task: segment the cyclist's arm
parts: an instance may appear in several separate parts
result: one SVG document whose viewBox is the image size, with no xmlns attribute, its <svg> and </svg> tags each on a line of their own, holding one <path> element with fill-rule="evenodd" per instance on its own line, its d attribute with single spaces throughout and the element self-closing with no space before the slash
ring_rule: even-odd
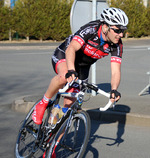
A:
<svg viewBox="0 0 150 158">
<path fill-rule="evenodd" d="M 117 90 L 119 86 L 121 78 L 121 64 L 116 62 L 111 62 L 111 89 L 113 90 Z M 115 101 L 119 100 L 120 98 L 121 97 L 117 98 L 116 99 Z"/>
<path fill-rule="evenodd" d="M 81 48 L 81 44 L 78 44 L 80 43 L 74 40 L 73 39 L 66 50 L 65 55 L 66 53 L 66 58 L 67 66 L 68 70 L 74 70 L 75 72 L 75 63 L 74 65 L 75 61 L 75 52 L 79 50 Z M 71 80 L 71 78 L 69 79 L 68 77 L 68 82 L 69 82 L 73 79 L 74 79 L 75 76 L 73 75 Z"/>
</svg>

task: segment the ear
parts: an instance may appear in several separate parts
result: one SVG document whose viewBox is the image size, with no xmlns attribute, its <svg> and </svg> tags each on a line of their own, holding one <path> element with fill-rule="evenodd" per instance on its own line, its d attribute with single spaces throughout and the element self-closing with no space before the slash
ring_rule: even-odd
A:
<svg viewBox="0 0 150 158">
<path fill-rule="evenodd" d="M 103 26 L 105 34 L 106 33 L 107 33 L 109 29 L 109 25 L 108 27 L 105 23 Z"/>
</svg>

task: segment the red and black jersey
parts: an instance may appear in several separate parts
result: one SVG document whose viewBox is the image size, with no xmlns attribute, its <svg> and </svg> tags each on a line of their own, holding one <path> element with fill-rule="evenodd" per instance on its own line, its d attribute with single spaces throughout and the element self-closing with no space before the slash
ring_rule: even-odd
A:
<svg viewBox="0 0 150 158">
<path fill-rule="evenodd" d="M 82 47 L 81 48 L 82 52 L 86 55 L 92 58 L 93 59 L 99 59 L 108 55 L 111 54 L 111 62 L 116 62 L 121 63 L 122 53 L 122 48 L 123 50 L 122 43 L 121 39 L 120 39 L 118 44 L 114 44 L 107 42 L 103 42 L 101 38 L 101 32 L 102 26 L 99 20 L 96 21 L 93 21 L 85 25 L 78 30 L 75 34 L 72 40 L 75 40 L 80 43 Z"/>
<path fill-rule="evenodd" d="M 110 53 L 111 55 L 111 62 L 116 62 L 121 64 L 122 54 L 123 47 L 121 39 L 120 39 L 118 44 L 114 44 L 104 41 L 101 36 L 101 32 L 102 26 L 99 20 L 95 20 L 97 21 L 93 21 L 81 27 L 74 35 L 70 35 L 59 47 L 57 47 L 52 57 L 52 60 L 53 66 L 57 74 L 57 67 L 59 63 L 67 61 L 65 59 L 65 52 L 68 46 L 72 40 L 76 40 L 81 45 L 81 49 L 76 52 L 75 64 L 75 68 L 79 75 L 80 80 L 81 79 L 85 79 L 88 77 L 89 73 L 90 66 L 99 59 L 109 55 Z"/>
</svg>

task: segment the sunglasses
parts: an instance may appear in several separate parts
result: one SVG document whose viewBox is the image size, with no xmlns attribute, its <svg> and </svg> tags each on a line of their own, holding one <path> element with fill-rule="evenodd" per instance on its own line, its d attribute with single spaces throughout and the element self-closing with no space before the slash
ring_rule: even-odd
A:
<svg viewBox="0 0 150 158">
<path fill-rule="evenodd" d="M 110 29 L 112 29 L 115 33 L 120 34 L 120 33 L 124 33 L 125 30 L 123 29 L 117 29 L 110 27 Z"/>
</svg>

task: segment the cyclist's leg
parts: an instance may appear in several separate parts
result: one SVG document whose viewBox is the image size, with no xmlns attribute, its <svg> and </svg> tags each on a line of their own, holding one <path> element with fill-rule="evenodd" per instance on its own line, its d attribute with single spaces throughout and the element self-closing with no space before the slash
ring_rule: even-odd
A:
<svg viewBox="0 0 150 158">
<path fill-rule="evenodd" d="M 35 108 L 32 116 L 33 121 L 37 124 L 41 124 L 42 123 L 42 119 L 47 106 L 49 101 L 49 99 L 51 99 L 66 82 L 65 75 L 67 71 L 67 67 L 66 62 L 61 62 L 57 67 L 58 74 L 55 76 L 53 78 L 50 83 L 48 88 L 43 98 Z"/>
<path fill-rule="evenodd" d="M 35 108 L 33 113 L 32 116 L 33 121 L 37 124 L 41 124 L 42 123 L 42 119 L 46 108 L 48 104 L 51 99 L 58 91 L 58 89 L 62 87 L 66 82 L 65 75 L 64 75 L 67 71 L 67 66 L 65 60 L 65 54 L 61 49 L 57 48 L 54 53 L 52 57 L 52 63 L 54 70 L 57 74 L 58 75 L 54 76 L 50 83 L 48 88 L 43 98 Z"/>
<path fill-rule="evenodd" d="M 32 116 L 33 119 L 36 124 L 41 124 L 42 122 L 43 115 L 48 104 L 48 102 L 44 101 L 43 101 L 45 97 L 50 99 L 57 93 L 60 88 L 61 88 L 66 84 L 67 80 L 65 78 L 65 74 L 66 74 L 68 70 L 67 69 L 67 65 L 65 60 L 62 61 L 64 62 L 59 62 L 59 64 L 57 66 L 57 73 L 59 73 L 55 76 L 53 78 L 50 83 L 48 88 L 45 94 L 45 96 L 42 100 L 35 108 L 34 112 Z M 66 105 L 70 105 L 72 103 L 72 99 L 68 98 L 67 99 L 66 97 L 65 102 Z"/>
<path fill-rule="evenodd" d="M 59 89 L 63 87 L 66 83 L 67 81 L 65 77 L 65 76 L 68 71 L 68 70 L 65 57 L 65 51 L 67 47 L 66 46 L 66 42 L 65 42 L 61 44 L 55 51 L 52 57 L 52 62 L 53 68 L 57 75 L 52 79 L 47 90 L 45 95 L 50 98 L 51 98 L 57 93 Z"/>
<path fill-rule="evenodd" d="M 67 73 L 67 67 L 66 62 L 64 62 L 60 63 L 57 67 L 57 70 L 58 74 L 52 79 L 47 90 L 45 94 L 48 98 L 52 98 L 58 91 L 58 90 L 64 86 L 66 82 L 67 82 L 65 78 L 65 74 Z"/>
<path fill-rule="evenodd" d="M 64 107 L 65 107 L 69 108 L 72 104 L 75 100 L 76 102 L 76 98 L 66 97 L 64 97 Z"/>
</svg>

